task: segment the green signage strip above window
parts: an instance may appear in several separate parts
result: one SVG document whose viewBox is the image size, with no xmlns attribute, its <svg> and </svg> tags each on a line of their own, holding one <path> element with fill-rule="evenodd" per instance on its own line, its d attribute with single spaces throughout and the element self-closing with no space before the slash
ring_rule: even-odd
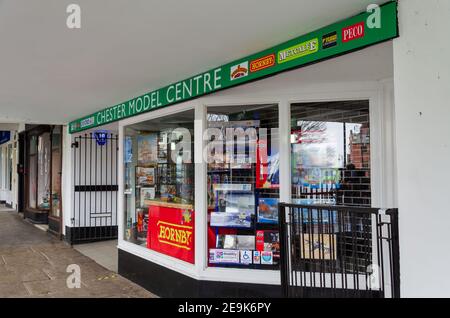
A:
<svg viewBox="0 0 450 318">
<path fill-rule="evenodd" d="M 229 88 L 288 70 L 305 66 L 317 62 L 348 53 L 398 37 L 397 2 L 393 1 L 378 7 L 369 7 L 367 11 L 355 16 L 320 29 L 258 53 L 218 67 L 211 70 L 132 99 L 128 101 L 105 109 L 71 122 L 69 126 L 70 133 L 78 132 L 144 113 L 166 106 L 196 98 L 210 93 Z"/>
</svg>

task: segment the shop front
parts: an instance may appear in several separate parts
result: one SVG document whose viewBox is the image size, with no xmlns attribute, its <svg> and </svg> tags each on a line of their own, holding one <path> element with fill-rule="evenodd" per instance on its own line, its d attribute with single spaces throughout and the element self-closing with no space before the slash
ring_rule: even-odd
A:
<svg viewBox="0 0 450 318">
<path fill-rule="evenodd" d="M 17 135 L 16 131 L 0 131 L 0 203 L 10 208 L 15 209 L 17 205 L 16 188 L 16 178 L 15 176 L 17 157 L 16 153 L 17 149 Z"/>
<path fill-rule="evenodd" d="M 24 216 L 34 222 L 49 225 L 49 231 L 58 235 L 61 233 L 61 218 L 62 214 L 61 195 L 62 146 L 62 126 L 58 126 L 38 125 L 40 126 L 30 127 L 23 133 L 22 141 L 24 145 L 20 148 L 24 151 L 23 161 L 20 175 L 24 180 L 23 194 L 25 198 Z"/>
<path fill-rule="evenodd" d="M 238 97 L 228 93 L 145 115 L 121 123 L 123 169 L 123 205 L 122 238 L 119 244 L 119 271 L 159 295 L 168 296 L 278 296 L 279 290 L 280 249 L 278 215 L 278 202 L 318 205 L 340 205 L 362 207 L 388 205 L 392 202 L 382 201 L 380 186 L 392 182 L 381 177 L 378 165 L 371 154 L 389 145 L 389 140 L 382 146 L 377 136 L 371 137 L 371 131 L 380 129 L 382 120 L 377 113 L 380 109 L 379 102 L 376 90 L 383 94 L 387 93 L 374 83 L 374 95 L 366 95 L 362 92 L 348 95 L 335 92 L 334 100 L 331 96 L 324 101 L 325 92 L 318 93 L 316 101 L 302 99 L 300 94 L 296 100 L 287 100 L 276 83 L 265 98 L 252 95 Z M 274 78 L 268 81 L 287 83 L 286 79 Z M 386 153 L 385 163 L 392 153 Z M 343 256 L 345 251 L 335 250 Z M 230 98 L 241 102 L 230 102 Z"/>
<path fill-rule="evenodd" d="M 392 39 L 397 36 L 396 3 L 390 2 L 381 7 L 382 28 L 372 28 L 373 14 L 366 12 L 268 50 L 223 66 L 73 122 L 70 126 L 72 134 L 114 121 L 119 121 L 118 200 L 119 273 L 162 297 L 212 297 L 227 296 L 280 297 L 280 262 L 279 203 L 384 208 L 395 206 L 393 151 L 394 135 L 392 65 Z M 350 258 L 345 244 L 333 244 L 334 240 L 346 240 L 345 236 L 331 231 L 327 235 L 334 238 L 325 245 L 329 264 L 338 264 L 344 270 L 357 263 L 354 255 Z M 313 264 L 315 256 L 312 252 L 301 256 Z M 311 246 L 324 241 L 311 236 L 309 240 Z M 327 223 L 334 224 L 331 216 Z"/>
</svg>

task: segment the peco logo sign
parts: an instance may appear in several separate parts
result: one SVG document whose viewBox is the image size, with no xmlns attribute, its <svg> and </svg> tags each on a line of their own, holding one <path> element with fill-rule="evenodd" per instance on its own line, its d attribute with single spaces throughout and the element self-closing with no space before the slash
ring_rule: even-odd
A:
<svg viewBox="0 0 450 318">
<path fill-rule="evenodd" d="M 359 23 L 342 29 L 342 42 L 346 43 L 357 39 L 362 38 L 365 36 L 365 22 L 361 22 Z"/>
</svg>

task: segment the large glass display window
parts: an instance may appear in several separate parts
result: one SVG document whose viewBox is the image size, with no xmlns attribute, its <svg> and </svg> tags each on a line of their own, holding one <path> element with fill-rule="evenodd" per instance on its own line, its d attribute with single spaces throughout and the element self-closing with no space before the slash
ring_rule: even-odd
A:
<svg viewBox="0 0 450 318">
<path fill-rule="evenodd" d="M 61 217 L 61 181 L 62 159 L 62 126 L 57 126 L 53 128 L 51 146 L 52 144 L 51 161 L 51 172 L 52 170 L 51 179 L 51 198 L 52 202 L 50 214 L 53 217 L 57 218 Z"/>
<path fill-rule="evenodd" d="M 37 171 L 38 175 L 37 188 L 37 209 L 50 210 L 50 176 L 51 148 L 51 132 L 45 132 L 38 137 L 38 149 L 37 156 L 38 166 Z"/>
<path fill-rule="evenodd" d="M 194 110 L 193 110 L 124 127 L 124 178 L 125 200 L 124 236 L 125 240 L 152 250 L 193 264 L 195 259 L 195 244 L 194 163 Z"/>
<path fill-rule="evenodd" d="M 61 170 L 62 148 L 62 126 L 39 126 L 34 129 L 29 131 L 26 138 L 27 159 L 26 163 L 27 167 L 26 182 L 26 186 L 27 192 L 26 196 L 27 200 L 26 210 L 31 213 L 29 217 L 33 218 L 38 213 L 41 215 L 48 214 L 56 218 L 60 217 L 62 213 L 60 200 L 61 192 Z M 47 221 L 45 217 L 37 217 L 39 222 Z"/>
<path fill-rule="evenodd" d="M 292 169 L 292 198 L 294 203 L 305 204 L 327 204 L 353 206 L 371 206 L 370 135 L 369 101 L 341 101 L 339 102 L 307 103 L 292 104 L 291 109 L 291 147 Z"/>
<path fill-rule="evenodd" d="M 36 204 L 37 200 L 37 178 L 38 172 L 37 174 L 38 166 L 38 150 L 37 152 L 38 146 L 38 138 L 35 134 L 29 137 L 28 150 L 28 167 L 29 165 L 28 172 L 28 207 L 33 209 L 37 208 Z"/>
<path fill-rule="evenodd" d="M 371 232 L 371 218 L 364 214 L 357 216 L 344 212 L 338 213 L 325 209 L 330 205 L 364 207 L 371 207 L 371 187 L 370 122 L 369 101 L 349 101 L 291 104 L 291 155 L 292 161 L 291 190 L 293 203 L 305 206 L 315 205 L 315 209 L 303 209 L 299 216 L 301 220 L 291 234 L 301 240 L 305 250 L 301 257 L 306 270 L 313 271 L 318 265 L 339 272 L 360 270 L 364 274 L 368 265 L 367 259 L 371 260 L 372 243 L 366 234 Z"/>
<path fill-rule="evenodd" d="M 208 208 L 208 267 L 248 268 L 257 269 L 277 269 L 280 257 L 278 223 L 279 179 L 279 167 L 278 104 L 250 105 L 215 107 L 207 107 L 207 144 L 206 148 L 207 170 Z"/>
</svg>

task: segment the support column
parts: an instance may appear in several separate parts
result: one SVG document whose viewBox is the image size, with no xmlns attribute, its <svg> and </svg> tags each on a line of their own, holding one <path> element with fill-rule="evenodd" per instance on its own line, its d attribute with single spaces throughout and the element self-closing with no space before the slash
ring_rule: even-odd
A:
<svg viewBox="0 0 450 318">
<path fill-rule="evenodd" d="M 450 276 L 446 274 L 446 269 L 450 267 L 449 239 L 450 211 L 448 200 L 450 173 L 450 88 L 450 42 L 446 39 L 450 24 L 450 0 L 399 0 L 400 38 L 394 40 L 394 74 L 398 180 L 401 292 L 401 297 L 450 297 Z"/>
<path fill-rule="evenodd" d="M 63 138 L 62 143 L 62 172 L 61 181 L 62 203 L 62 234 L 66 236 L 66 226 L 71 226 L 71 220 L 73 209 L 73 159 L 71 146 L 73 141 L 72 135 L 68 131 L 68 126 L 63 126 L 62 133 Z"/>
</svg>

